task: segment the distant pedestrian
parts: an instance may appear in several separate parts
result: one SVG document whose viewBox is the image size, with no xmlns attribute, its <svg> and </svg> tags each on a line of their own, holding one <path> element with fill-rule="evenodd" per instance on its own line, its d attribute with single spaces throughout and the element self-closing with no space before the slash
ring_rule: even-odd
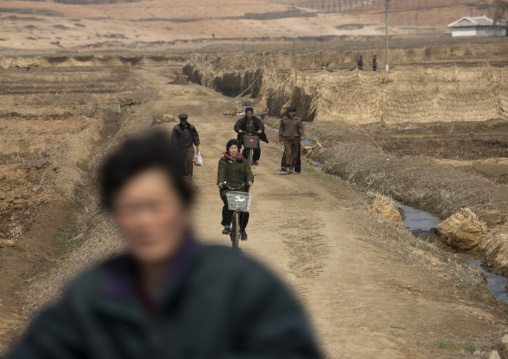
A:
<svg viewBox="0 0 508 359">
<path fill-rule="evenodd" d="M 363 70 L 363 56 L 360 56 L 360 57 L 357 63 L 357 67 L 359 70 Z"/>
<path fill-rule="evenodd" d="M 279 130 L 279 142 L 284 145 L 284 150 L 286 158 L 287 172 L 292 173 L 296 165 L 298 157 L 298 153 L 301 140 L 304 140 L 304 129 L 302 121 L 300 118 L 296 117 L 296 107 L 292 106 L 287 109 L 287 114 L 281 119 Z"/>
<path fill-rule="evenodd" d="M 377 55 L 374 55 L 373 57 L 373 61 L 372 65 L 373 67 L 373 71 L 377 71 Z"/>
<path fill-rule="evenodd" d="M 191 124 L 187 122 L 188 118 L 188 114 L 179 114 L 180 123 L 174 127 L 172 132 L 171 139 L 172 143 L 179 148 L 185 157 L 185 174 L 189 177 L 193 177 L 193 162 L 195 151 L 199 151 L 199 147 L 200 143 L 199 135 L 195 127 Z"/>
</svg>

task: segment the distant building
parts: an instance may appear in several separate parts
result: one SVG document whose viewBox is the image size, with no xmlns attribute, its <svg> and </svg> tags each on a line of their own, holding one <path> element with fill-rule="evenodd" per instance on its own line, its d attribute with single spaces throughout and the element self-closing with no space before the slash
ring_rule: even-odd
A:
<svg viewBox="0 0 508 359">
<path fill-rule="evenodd" d="M 476 36 L 507 36 L 507 20 L 500 20 L 495 25 L 493 20 L 485 16 L 478 17 L 464 17 L 448 25 L 451 30 L 451 37 Z"/>
</svg>

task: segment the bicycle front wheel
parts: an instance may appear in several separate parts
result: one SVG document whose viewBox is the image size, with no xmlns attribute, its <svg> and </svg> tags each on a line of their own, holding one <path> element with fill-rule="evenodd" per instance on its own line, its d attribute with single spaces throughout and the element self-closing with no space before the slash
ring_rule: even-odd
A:
<svg viewBox="0 0 508 359">
<path fill-rule="evenodd" d="M 239 227 L 239 212 L 235 212 L 233 216 L 233 227 L 231 232 L 232 246 L 233 252 L 238 253 L 239 249 L 240 225 Z"/>
</svg>

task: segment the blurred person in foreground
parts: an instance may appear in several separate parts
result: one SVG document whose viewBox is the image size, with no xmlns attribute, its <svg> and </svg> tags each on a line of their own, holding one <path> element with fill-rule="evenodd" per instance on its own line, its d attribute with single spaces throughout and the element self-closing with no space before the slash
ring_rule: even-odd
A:
<svg viewBox="0 0 508 359">
<path fill-rule="evenodd" d="M 126 253 L 108 261 L 83 274 L 70 285 L 61 299 L 37 317 L 21 340 L 5 358 L 11 359 L 34 358 L 92 358 L 96 359 L 165 358 L 320 358 L 310 327 L 300 307 L 288 290 L 271 274 L 253 260 L 233 254 L 229 248 L 199 244 L 193 235 L 191 208 L 193 192 L 183 177 L 181 162 L 182 158 L 170 144 L 168 134 L 157 132 L 129 139 L 114 153 L 108 157 L 102 166 L 100 184 L 102 201 L 123 234 L 126 244 Z"/>
</svg>

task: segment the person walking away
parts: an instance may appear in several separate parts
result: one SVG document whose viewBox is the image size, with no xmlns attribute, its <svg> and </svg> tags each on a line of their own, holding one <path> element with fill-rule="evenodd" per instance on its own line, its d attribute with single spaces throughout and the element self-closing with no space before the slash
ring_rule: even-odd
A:
<svg viewBox="0 0 508 359">
<path fill-rule="evenodd" d="M 363 56 L 360 56 L 360 57 L 357 63 L 357 67 L 359 70 L 363 70 Z"/>
<path fill-rule="evenodd" d="M 230 234 L 230 228 L 233 212 L 229 210 L 227 199 L 227 192 L 230 192 L 224 186 L 225 182 L 230 188 L 240 188 L 243 184 L 247 182 L 247 186 L 242 190 L 248 192 L 254 181 L 254 177 L 250 165 L 239 151 L 239 142 L 233 138 L 226 144 L 226 151 L 223 156 L 219 161 L 218 168 L 217 185 L 220 190 L 220 195 L 224 205 L 222 211 L 222 221 L 221 223 L 224 227 L 223 234 Z M 249 220 L 249 212 L 242 212 L 240 215 L 240 231 L 242 240 L 247 240 L 248 236 L 246 232 L 246 228 Z"/>
<path fill-rule="evenodd" d="M 373 71 L 377 71 L 377 55 L 374 55 L 373 58 Z"/>
<path fill-rule="evenodd" d="M 188 114 L 179 114 L 180 123 L 174 126 L 171 137 L 171 141 L 177 147 L 178 147 L 184 156 L 185 162 L 184 160 L 185 176 L 193 178 L 193 162 L 195 151 L 199 151 L 200 140 L 199 135 L 196 129 L 192 124 L 188 123 Z"/>
<path fill-rule="evenodd" d="M 287 114 L 281 119 L 279 130 L 279 142 L 284 145 L 284 150 L 286 158 L 287 172 L 292 174 L 297 161 L 300 141 L 304 140 L 304 127 L 301 119 L 296 116 L 296 107 L 292 106 L 287 108 Z"/>
<path fill-rule="evenodd" d="M 38 314 L 18 343 L 5 354 L 4 359 L 119 359 L 148 358 L 152 359 L 227 358 L 290 358 L 307 359 L 322 358 L 307 318 L 291 291 L 266 269 L 246 255 L 238 256 L 230 248 L 201 243 L 193 234 L 193 200 L 195 195 L 191 184 L 182 177 L 182 157 L 170 142 L 169 133 L 159 131 L 128 139 L 104 161 L 99 172 L 101 202 L 125 240 L 125 248 L 119 253 L 94 266 L 71 283 L 60 298 Z"/>
<path fill-rule="evenodd" d="M 237 121 L 234 127 L 235 132 L 238 134 L 237 139 L 241 148 L 243 144 L 243 136 L 247 133 L 252 133 L 258 136 L 260 140 L 266 143 L 269 143 L 268 139 L 265 132 L 265 128 L 262 120 L 255 116 L 254 115 L 254 110 L 251 106 L 245 109 L 245 116 Z M 261 153 L 260 144 L 257 149 L 253 149 L 253 153 L 252 164 L 258 166 Z M 248 159 L 248 151 L 243 145 L 244 149 L 242 153 L 243 157 Z"/>
</svg>

